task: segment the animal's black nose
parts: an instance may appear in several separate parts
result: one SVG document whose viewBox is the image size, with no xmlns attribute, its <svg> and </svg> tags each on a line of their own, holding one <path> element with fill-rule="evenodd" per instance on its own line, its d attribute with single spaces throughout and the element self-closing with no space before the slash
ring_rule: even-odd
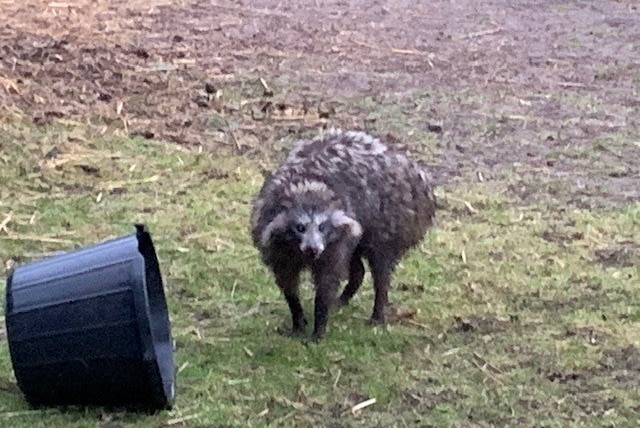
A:
<svg viewBox="0 0 640 428">
<path fill-rule="evenodd" d="M 304 250 L 304 254 L 308 257 L 310 257 L 315 258 L 317 255 L 317 250 L 314 248 L 307 248 Z"/>
</svg>

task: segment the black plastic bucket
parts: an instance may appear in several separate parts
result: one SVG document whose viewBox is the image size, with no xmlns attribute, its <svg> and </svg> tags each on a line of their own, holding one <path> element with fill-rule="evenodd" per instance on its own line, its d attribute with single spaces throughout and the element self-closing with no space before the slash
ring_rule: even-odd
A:
<svg viewBox="0 0 640 428">
<path fill-rule="evenodd" d="M 12 363 L 18 385 L 28 402 L 34 405 L 115 405 L 143 407 L 149 409 L 170 409 L 173 404 L 175 385 L 173 342 L 160 269 L 151 237 L 144 225 L 136 225 L 137 233 L 22 265 L 10 271 L 7 279 L 5 313 L 7 336 Z"/>
</svg>

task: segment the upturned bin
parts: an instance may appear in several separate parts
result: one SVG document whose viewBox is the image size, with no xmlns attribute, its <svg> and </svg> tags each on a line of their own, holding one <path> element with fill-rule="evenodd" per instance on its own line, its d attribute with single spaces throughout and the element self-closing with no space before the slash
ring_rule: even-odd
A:
<svg viewBox="0 0 640 428">
<path fill-rule="evenodd" d="M 14 268 L 9 272 L 6 287 L 5 316 L 7 339 L 12 363 L 18 386 L 28 402 L 34 405 L 130 405 L 156 409 L 168 409 L 172 407 L 175 394 L 175 377 L 172 335 L 160 268 L 150 233 L 144 225 L 138 224 L 134 234 L 28 263 Z"/>
</svg>

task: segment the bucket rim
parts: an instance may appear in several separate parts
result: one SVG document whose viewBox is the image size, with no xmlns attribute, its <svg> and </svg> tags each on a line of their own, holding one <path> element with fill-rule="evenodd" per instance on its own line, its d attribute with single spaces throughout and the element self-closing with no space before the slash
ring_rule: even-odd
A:
<svg viewBox="0 0 640 428">
<path fill-rule="evenodd" d="M 164 408 L 170 409 L 175 399 L 175 374 L 174 357 L 172 349 L 173 339 L 163 281 L 157 256 L 151 235 L 147 226 L 141 223 L 135 224 L 138 244 L 137 249 L 141 256 L 141 269 L 138 270 L 140 277 L 136 278 L 139 286 L 134 296 L 135 305 L 143 351 L 142 358 L 146 366 L 152 387 L 153 398 L 157 404 Z M 169 346 L 172 351 L 168 353 L 159 352 L 161 346 Z M 162 358 L 170 360 L 164 362 Z"/>
</svg>

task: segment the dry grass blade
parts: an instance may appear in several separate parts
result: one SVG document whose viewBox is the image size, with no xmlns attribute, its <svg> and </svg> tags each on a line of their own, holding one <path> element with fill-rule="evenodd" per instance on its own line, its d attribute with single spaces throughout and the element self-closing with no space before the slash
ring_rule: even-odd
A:
<svg viewBox="0 0 640 428">
<path fill-rule="evenodd" d="M 47 243 L 52 243 L 69 245 L 73 245 L 74 241 L 58 238 L 49 237 L 45 236 L 40 236 L 25 234 L 12 234 L 14 233 L 4 236 L 0 236 L 0 240 L 21 241 L 29 241 Z"/>
<path fill-rule="evenodd" d="M 27 259 L 39 259 L 51 257 L 56 255 L 59 254 L 59 251 L 51 251 L 47 252 L 25 252 L 21 253 L 21 256 Z"/>
<path fill-rule="evenodd" d="M 164 422 L 161 426 L 164 427 L 170 427 L 180 425 L 185 425 L 185 423 L 191 420 L 195 419 L 200 415 L 198 414 L 192 414 L 194 415 L 189 415 L 170 419 Z"/>
<path fill-rule="evenodd" d="M 456 202 L 462 203 L 467 209 L 471 214 L 477 214 L 478 212 L 471 204 L 471 203 L 465 200 L 464 200 L 447 195 L 446 198 L 449 200 Z"/>
<path fill-rule="evenodd" d="M 217 3 L 211 3 L 207 6 L 214 8 L 218 8 L 223 9 L 230 10 L 243 13 L 250 13 L 269 16 L 278 16 L 288 18 L 291 16 L 289 14 L 282 12 L 266 9 L 262 9 L 252 8 L 245 5 L 241 6 L 242 7 L 228 5 L 224 5 Z"/>
<path fill-rule="evenodd" d="M 372 50 L 381 51 L 385 51 L 394 53 L 399 54 L 421 56 L 432 57 L 435 55 L 431 52 L 426 52 L 408 49 L 389 47 L 379 46 L 373 45 L 355 40 L 352 42 L 360 46 L 368 48 Z"/>
<path fill-rule="evenodd" d="M 160 177 L 159 175 L 155 175 L 147 178 L 132 180 L 115 181 L 99 184 L 101 185 L 97 186 L 98 190 L 102 190 L 109 191 L 119 188 L 125 188 L 134 185 L 142 184 L 151 183 L 159 181 Z"/>
<path fill-rule="evenodd" d="M 2 222 L 0 222 L 0 231 L 4 230 L 6 233 L 7 231 L 6 227 L 11 220 L 13 216 L 13 213 L 9 212 L 11 213 L 7 214 Z"/>
<path fill-rule="evenodd" d="M 54 409 L 45 409 L 41 410 L 30 410 L 22 411 L 8 412 L 0 413 L 0 419 L 6 419 L 19 417 L 32 416 L 42 416 L 42 415 L 58 413 L 58 411 Z"/>
<path fill-rule="evenodd" d="M 268 85 L 264 78 L 260 77 L 259 80 L 264 90 L 264 95 L 267 96 L 271 96 L 273 95 L 273 91 Z"/>
<path fill-rule="evenodd" d="M 459 38 L 461 40 L 480 37 L 495 34 L 503 30 L 500 27 L 498 28 L 484 30 L 476 32 L 469 33 L 464 35 Z"/>
<path fill-rule="evenodd" d="M 573 82 L 567 81 L 565 82 L 556 82 L 556 85 L 567 88 L 585 88 L 588 86 L 584 84 L 579 82 Z"/>
<path fill-rule="evenodd" d="M 334 389 L 337 388 L 338 384 L 342 374 L 342 372 L 339 368 L 338 371 L 338 372 L 334 381 L 333 386 Z"/>
<path fill-rule="evenodd" d="M 372 405 L 376 403 L 378 401 L 374 398 L 372 398 L 359 403 L 355 405 L 351 408 L 351 412 L 355 414 L 363 409 Z"/>
<path fill-rule="evenodd" d="M 232 319 L 237 320 L 239 320 L 253 315 L 259 311 L 260 309 L 260 303 L 258 303 L 245 312 L 237 315 Z"/>
<path fill-rule="evenodd" d="M 477 367 L 480 370 L 489 378 L 501 385 L 505 384 L 499 379 L 487 370 L 486 368 L 475 361 L 471 361 L 473 365 Z"/>
<path fill-rule="evenodd" d="M 20 95 L 18 84 L 15 80 L 2 77 L 0 77 L 0 84 L 6 88 L 4 89 L 8 91 L 12 91 L 16 94 Z"/>
<path fill-rule="evenodd" d="M 180 374 L 183 371 L 189 366 L 189 362 L 187 361 L 186 361 L 176 370 L 176 374 Z"/>
<path fill-rule="evenodd" d="M 403 319 L 402 318 L 401 323 L 407 324 L 413 326 L 419 327 L 426 330 L 430 328 L 431 327 L 423 323 L 421 323 L 411 319 Z"/>
</svg>

